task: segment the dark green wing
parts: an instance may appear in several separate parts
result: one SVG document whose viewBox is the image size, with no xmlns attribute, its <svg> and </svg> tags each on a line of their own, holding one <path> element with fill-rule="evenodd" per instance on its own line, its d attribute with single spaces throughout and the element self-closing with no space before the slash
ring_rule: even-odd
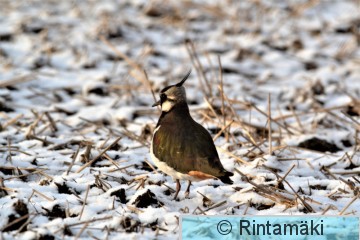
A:
<svg viewBox="0 0 360 240">
<path fill-rule="evenodd" d="M 182 173 L 187 173 L 190 171 L 198 171 L 218 177 L 226 175 L 226 171 L 223 167 L 219 159 L 217 151 L 213 142 L 212 138 L 206 129 L 191 119 L 187 121 L 176 122 L 180 125 L 175 127 L 174 124 L 165 124 L 159 128 L 159 129 L 155 134 L 153 140 L 153 147 L 154 155 L 161 161 L 166 162 L 169 166 Z"/>
</svg>

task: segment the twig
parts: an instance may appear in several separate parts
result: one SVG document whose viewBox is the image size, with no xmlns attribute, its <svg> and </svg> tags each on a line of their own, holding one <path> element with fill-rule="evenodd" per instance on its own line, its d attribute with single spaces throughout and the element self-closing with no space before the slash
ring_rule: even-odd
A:
<svg viewBox="0 0 360 240">
<path fill-rule="evenodd" d="M 248 200 L 246 204 L 246 209 L 245 207 L 243 215 L 246 215 L 248 210 L 250 207 L 250 201 Z"/>
<path fill-rule="evenodd" d="M 291 168 L 287 171 L 283 177 L 281 177 L 280 181 L 278 182 L 279 186 L 282 182 L 293 169 L 296 165 L 294 163 Z"/>
<path fill-rule="evenodd" d="M 124 127 L 122 132 L 121 130 L 121 134 L 122 134 L 133 140 L 137 141 L 138 142 L 144 146 L 149 148 L 150 146 L 150 144 L 146 141 L 142 139 L 138 136 L 132 132 L 125 128 Z"/>
<path fill-rule="evenodd" d="M 297 160 L 295 161 L 304 160 L 308 160 L 304 158 L 298 158 L 294 157 L 296 158 L 279 158 L 276 160 L 281 161 L 294 161 Z"/>
<path fill-rule="evenodd" d="M 56 132 L 58 129 L 55 122 L 51 116 L 49 112 L 45 112 L 45 115 L 48 119 L 50 123 L 51 129 L 54 131 L 52 132 Z"/>
<path fill-rule="evenodd" d="M 45 171 L 44 169 L 40 169 L 40 170 L 35 171 L 25 174 L 23 174 L 11 177 L 6 178 L 3 180 L 10 180 L 12 179 L 25 177 L 33 174 L 39 174 L 44 171 Z"/>
<path fill-rule="evenodd" d="M 11 190 L 6 187 L 5 188 L 4 181 L 4 180 L 1 176 L 0 179 L 0 191 L 1 189 L 0 194 L 1 192 L 5 194 L 5 195 L 9 195 L 7 191 L 13 191 L 11 188 Z"/>
<path fill-rule="evenodd" d="M 140 209 L 130 205 L 127 205 L 127 208 L 132 211 L 138 214 L 140 213 L 144 213 L 144 211 Z"/>
<path fill-rule="evenodd" d="M 213 205 L 207 209 L 206 208 L 205 212 L 210 210 L 221 206 L 225 204 L 226 204 L 227 201 L 225 200 L 223 201 L 222 201 L 218 203 Z"/>
<path fill-rule="evenodd" d="M 19 152 L 29 156 L 33 156 L 31 154 L 26 152 L 22 150 L 19 150 L 19 148 L 15 146 L 10 146 L 12 152 Z M 0 147 L 0 151 L 4 151 L 2 152 L 8 151 L 8 147 L 6 146 L 4 147 Z M 4 165 L 3 167 L 5 167 Z"/>
<path fill-rule="evenodd" d="M 357 195 L 353 197 L 351 201 L 347 204 L 339 214 L 339 215 L 343 215 L 346 210 L 359 198 L 360 194 L 359 192 Z"/>
<path fill-rule="evenodd" d="M 48 170 L 48 168 L 36 168 L 22 167 L 6 166 L 1 166 L 0 169 L 3 168 L 1 169 L 13 170 L 17 170 L 17 169 L 29 171 L 36 171 L 41 169 L 42 170 Z"/>
<path fill-rule="evenodd" d="M 241 136 L 245 138 L 245 139 L 256 147 L 262 154 L 263 152 L 263 151 L 256 143 L 256 142 L 249 132 L 244 127 L 243 130 L 245 132 L 245 136 L 242 132 L 240 132 Z M 225 94 L 224 97 L 228 104 L 233 115 L 237 120 L 240 125 L 243 126 L 244 124 L 245 123 L 241 120 L 231 104 L 227 96 Z"/>
<path fill-rule="evenodd" d="M 66 141 L 66 142 L 54 145 L 48 148 L 48 150 L 57 150 L 65 148 L 68 144 L 72 145 L 79 144 L 83 142 L 83 140 L 68 140 L 70 141 Z"/>
<path fill-rule="evenodd" d="M 304 115 L 315 114 L 325 112 L 327 113 L 334 110 L 342 109 L 348 105 L 346 104 L 342 105 L 333 107 L 320 109 L 316 109 L 316 111 L 302 112 L 297 112 L 299 113 L 292 112 L 292 114 L 282 115 L 279 116 L 277 117 L 272 118 L 277 121 L 281 119 L 284 120 L 288 118 L 296 117 L 295 114 L 299 117 L 300 116 Z"/>
<path fill-rule="evenodd" d="M 92 164 L 98 160 L 104 153 L 117 144 L 117 143 L 121 138 L 122 137 L 118 137 L 114 142 L 107 147 L 99 154 L 93 159 L 85 164 L 79 169 L 75 172 L 78 173 L 79 173 L 84 170 L 84 169 Z"/>
<path fill-rule="evenodd" d="M 15 117 L 9 120 L 2 125 L 2 128 L 5 129 L 9 126 L 15 123 L 21 118 L 25 115 L 22 114 L 20 114 Z"/>
<path fill-rule="evenodd" d="M 212 94 L 212 93 L 210 85 L 208 81 L 204 72 L 204 70 L 201 63 L 198 58 L 193 42 L 191 40 L 187 39 L 185 42 L 185 45 L 191 60 L 198 74 L 199 78 L 200 86 L 202 90 L 205 95 L 210 95 L 211 98 Z M 203 79 L 208 89 L 208 94 L 204 87 L 203 82 L 200 80 Z"/>
<path fill-rule="evenodd" d="M 15 85 L 21 83 L 29 81 L 34 80 L 36 76 L 36 74 L 28 74 L 28 75 L 17 77 L 15 77 L 15 78 L 3 81 L 1 81 L 0 86 L 0 88 L 2 88 Z"/>
<path fill-rule="evenodd" d="M 140 78 L 139 76 L 135 74 L 131 74 L 133 77 L 143 84 L 146 84 L 145 75 L 143 70 L 142 69 L 141 65 L 137 63 L 133 60 L 127 56 L 119 50 L 103 36 L 101 34 L 100 39 L 100 40 L 113 50 L 120 58 L 124 59 L 127 64 L 135 70 L 136 70 L 143 75 Z"/>
<path fill-rule="evenodd" d="M 90 185 L 88 185 L 87 188 L 84 201 L 83 202 L 82 208 L 79 216 L 79 219 L 80 221 L 85 207 L 88 196 L 88 194 L 90 189 Z"/>
<path fill-rule="evenodd" d="M 353 117 L 348 114 L 344 111 L 341 111 L 341 113 L 342 113 L 353 122 L 356 124 L 356 129 L 359 130 L 360 130 L 360 123 Z"/>
<path fill-rule="evenodd" d="M 110 173 L 112 172 L 124 170 L 124 169 L 135 166 L 137 164 L 133 164 L 123 167 L 115 169 L 111 169 L 107 172 L 111 172 Z"/>
<path fill-rule="evenodd" d="M 112 44 L 103 36 L 101 34 L 100 39 L 100 40 L 113 50 L 117 55 L 125 60 L 129 65 L 135 69 L 140 70 L 141 70 L 141 66 L 137 63 L 124 54 L 119 50 Z"/>
<path fill-rule="evenodd" d="M 9 162 L 12 164 L 12 156 L 11 149 L 12 151 L 11 144 L 11 140 L 9 136 L 7 139 L 7 141 L 8 145 L 7 143 L 8 151 L 8 157 L 5 159 L 10 161 Z"/>
<path fill-rule="evenodd" d="M 225 106 L 224 99 L 224 92 L 223 79 L 223 75 L 221 59 L 219 55 L 218 56 L 219 71 L 220 85 L 220 91 L 221 95 L 222 109 L 221 109 L 223 117 L 223 121 L 224 131 L 226 128 L 225 129 L 226 124 Z M 225 138 L 228 143 L 229 138 L 227 130 L 225 133 Z"/>
<path fill-rule="evenodd" d="M 0 232 L 3 232 L 6 228 L 10 227 L 19 222 L 23 220 L 28 218 L 30 215 L 28 214 L 25 215 L 19 218 L 17 218 L 3 227 Z"/>
<path fill-rule="evenodd" d="M 45 173 L 44 171 L 40 171 L 39 174 L 44 176 L 50 180 L 53 180 L 53 177 L 50 176 Z"/>
<path fill-rule="evenodd" d="M 201 195 L 205 200 L 211 202 L 212 204 L 212 200 L 205 195 L 198 191 L 196 192 Z"/>
<path fill-rule="evenodd" d="M 175 192 L 175 190 L 171 187 L 167 185 L 164 183 L 162 183 L 162 185 L 168 188 L 171 192 Z"/>
<path fill-rule="evenodd" d="M 89 162 L 92 148 L 93 147 L 91 141 L 90 143 L 86 142 L 85 146 L 85 150 L 83 154 L 79 155 L 81 156 L 81 162 L 85 162 L 85 163 Z"/>
<path fill-rule="evenodd" d="M 201 214 L 202 213 L 204 215 L 208 215 L 198 206 L 194 209 L 193 214 L 195 214 L 196 210 L 199 210 Z"/>
<path fill-rule="evenodd" d="M 67 170 L 66 175 L 70 175 L 69 174 L 74 164 L 80 150 L 80 144 L 79 144 L 77 149 L 75 153 L 72 158 L 72 160 L 70 164 L 68 169 Z"/>
<path fill-rule="evenodd" d="M 237 156 L 230 152 L 220 147 L 216 147 L 216 149 L 234 158 L 238 161 L 244 164 L 249 165 L 250 165 L 250 163 Z"/>
<path fill-rule="evenodd" d="M 296 121 L 299 126 L 301 130 L 300 132 L 303 133 L 305 132 L 304 128 L 300 120 L 298 115 L 295 111 L 292 104 L 290 104 L 290 109 L 295 117 Z"/>
<path fill-rule="evenodd" d="M 49 201 L 53 201 L 56 199 L 53 199 L 38 191 L 34 189 L 33 188 L 33 192 L 29 198 L 29 202 L 31 198 L 34 194 L 36 194 L 40 196 Z"/>
<path fill-rule="evenodd" d="M 290 188 L 296 196 L 302 203 L 305 208 L 310 212 L 314 213 L 315 212 L 309 204 L 305 202 L 306 201 L 299 196 L 299 195 L 289 183 L 284 177 L 282 177 L 278 174 L 272 170 L 272 169 L 265 166 L 264 167 L 266 168 L 278 177 L 282 179 L 283 179 L 283 180 Z"/>
<path fill-rule="evenodd" d="M 278 126 L 283 128 L 285 130 L 290 134 L 293 135 L 294 133 L 286 126 L 280 123 L 271 117 L 271 116 L 269 117 L 268 114 L 267 114 L 256 106 L 255 104 L 251 103 L 250 104 L 251 108 L 252 107 L 260 113 L 264 115 L 265 116 L 271 118 L 269 119 L 278 125 Z"/>
<path fill-rule="evenodd" d="M 44 138 L 44 139 L 34 135 L 31 134 L 27 136 L 29 138 L 27 139 L 32 139 L 37 140 L 45 144 L 46 145 L 55 144 L 51 141 L 46 140 L 46 138 Z"/>
<path fill-rule="evenodd" d="M 109 154 L 104 153 L 104 157 L 110 161 L 119 171 L 120 169 L 119 165 L 108 155 Z"/>
<path fill-rule="evenodd" d="M 213 141 L 215 141 L 224 131 L 226 134 L 226 129 L 229 128 L 234 121 L 233 119 L 232 121 L 222 127 L 222 129 L 213 137 Z"/>
<path fill-rule="evenodd" d="M 38 115 L 34 113 L 37 118 L 36 119 L 28 128 L 25 134 L 25 135 L 27 139 L 31 139 L 31 137 L 35 135 L 34 132 L 34 130 L 38 123 L 40 121 L 44 114 L 43 113 L 39 115 Z"/>
<path fill-rule="evenodd" d="M 337 171 L 334 170 L 330 172 L 333 174 L 338 174 L 342 175 L 353 174 L 360 174 L 360 170 L 349 170 L 339 171 L 341 170 Z"/>
<path fill-rule="evenodd" d="M 29 218 L 17 229 L 16 234 L 20 234 L 18 233 L 22 232 L 23 229 L 37 216 L 36 215 L 32 216 L 31 218 Z"/>
<path fill-rule="evenodd" d="M 113 216 L 106 216 L 108 217 L 97 218 L 89 220 L 86 220 L 70 224 L 64 225 L 67 227 L 72 227 L 83 224 L 88 224 L 93 222 L 107 220 L 113 218 Z"/>
<path fill-rule="evenodd" d="M 147 83 L 152 95 L 152 96 L 155 104 L 156 100 L 156 99 L 154 91 L 152 87 L 149 79 L 148 76 L 147 72 L 144 70 L 143 70 L 146 82 Z M 160 106 L 157 106 L 157 108 L 160 112 L 161 110 Z"/>
<path fill-rule="evenodd" d="M 325 215 L 332 207 L 332 205 L 328 205 L 323 211 L 321 214 L 321 215 Z"/>
<path fill-rule="evenodd" d="M 78 239 L 86 228 L 88 227 L 89 223 L 85 223 L 85 224 L 77 234 L 75 237 L 75 239 Z"/>
<path fill-rule="evenodd" d="M 159 173 L 158 172 L 150 162 L 146 159 L 144 160 L 155 173 Z"/>
<path fill-rule="evenodd" d="M 218 120 L 221 124 L 221 120 L 219 116 L 214 109 L 212 105 L 206 96 L 205 95 L 204 99 L 208 106 L 210 110 Z"/>
<path fill-rule="evenodd" d="M 269 92 L 268 97 L 268 136 L 269 140 L 268 138 L 269 144 L 268 142 L 269 146 L 269 155 L 272 155 L 273 154 L 272 147 L 272 132 L 271 121 L 272 123 L 271 118 L 271 95 Z"/>
<path fill-rule="evenodd" d="M 354 176 L 352 176 L 352 177 L 356 182 L 360 184 L 360 181 Z"/>
</svg>

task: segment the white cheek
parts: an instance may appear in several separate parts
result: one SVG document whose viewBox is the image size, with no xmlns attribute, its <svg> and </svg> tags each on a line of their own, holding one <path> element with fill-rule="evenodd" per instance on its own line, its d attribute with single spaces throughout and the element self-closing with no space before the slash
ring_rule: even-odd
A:
<svg viewBox="0 0 360 240">
<path fill-rule="evenodd" d="M 166 101 L 162 103 L 161 107 L 162 111 L 166 112 L 170 111 L 173 106 L 173 105 L 170 101 Z"/>
</svg>

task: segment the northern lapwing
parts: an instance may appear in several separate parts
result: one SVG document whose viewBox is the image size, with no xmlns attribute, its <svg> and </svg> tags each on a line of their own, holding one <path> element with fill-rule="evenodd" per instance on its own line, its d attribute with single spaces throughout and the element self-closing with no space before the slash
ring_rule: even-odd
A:
<svg viewBox="0 0 360 240">
<path fill-rule="evenodd" d="M 181 188 L 180 180 L 188 180 L 189 183 L 185 193 L 186 198 L 189 194 L 190 190 L 191 181 L 199 181 L 207 179 L 218 179 L 227 184 L 231 184 L 234 182 L 229 178 L 234 174 L 225 170 L 220 160 L 212 138 L 208 131 L 191 117 L 186 100 L 186 93 L 183 85 L 189 76 L 191 72 L 190 70 L 185 77 L 177 84 L 168 86 L 161 90 L 160 95 L 160 100 L 153 104 L 153 107 L 160 105 L 162 111 L 154 132 L 151 144 L 150 152 L 152 159 L 157 167 L 166 174 L 172 177 L 176 182 L 176 192 L 174 197 L 175 201 Z"/>
</svg>

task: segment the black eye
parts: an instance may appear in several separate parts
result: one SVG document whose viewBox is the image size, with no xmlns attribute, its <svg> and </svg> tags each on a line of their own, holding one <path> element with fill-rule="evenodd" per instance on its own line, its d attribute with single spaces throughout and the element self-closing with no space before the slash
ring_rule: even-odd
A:
<svg viewBox="0 0 360 240">
<path fill-rule="evenodd" d="M 162 93 L 160 96 L 161 103 L 162 102 L 164 102 L 167 98 L 166 94 Z"/>
</svg>

